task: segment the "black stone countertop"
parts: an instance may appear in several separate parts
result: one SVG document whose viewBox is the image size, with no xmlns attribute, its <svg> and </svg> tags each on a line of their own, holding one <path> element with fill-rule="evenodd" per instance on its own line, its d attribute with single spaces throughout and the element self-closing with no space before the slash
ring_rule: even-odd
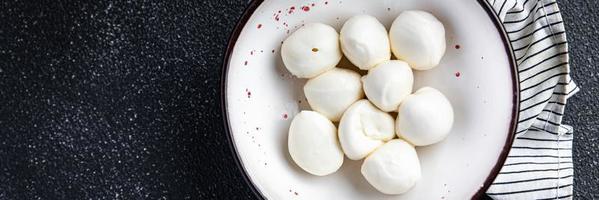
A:
<svg viewBox="0 0 599 200">
<path fill-rule="evenodd" d="M 252 196 L 235 165 L 224 133 L 219 104 L 220 71 L 227 40 L 237 20 L 247 5 L 247 1 L 114 1 L 99 0 L 91 2 L 35 1 L 0 0 L 0 199 L 246 199 Z M 599 7 L 593 0 L 565 1 L 559 0 L 566 23 L 570 45 L 572 74 L 582 89 L 570 102 L 564 122 L 575 126 L 575 195 L 579 198 L 599 198 L 599 135 L 597 99 L 599 70 L 595 62 L 599 60 L 598 36 L 599 17 L 595 12 Z"/>
</svg>

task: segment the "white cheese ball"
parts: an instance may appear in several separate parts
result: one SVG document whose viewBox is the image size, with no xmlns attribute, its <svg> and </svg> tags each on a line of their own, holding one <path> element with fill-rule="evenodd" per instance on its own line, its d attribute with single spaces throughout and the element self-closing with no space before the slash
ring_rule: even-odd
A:
<svg viewBox="0 0 599 200">
<path fill-rule="evenodd" d="M 421 177 L 421 170 L 419 160 L 415 148 L 404 140 L 399 139 L 395 139 L 388 142 L 379 148 L 366 158 L 361 167 L 361 173 L 370 184 L 382 193 L 393 195 L 405 193 L 411 189 Z"/>
<path fill-rule="evenodd" d="M 394 126 L 395 126 L 393 117 L 389 114 L 378 109 L 367 100 L 361 100 L 351 105 L 343 115 L 339 124 L 339 140 L 343 151 L 348 158 L 354 160 L 362 159 L 387 141 L 392 139 L 395 135 Z"/>
<path fill-rule="evenodd" d="M 348 59 L 350 61 L 359 68 L 363 70 L 367 70 L 372 68 L 377 64 L 390 59 L 391 56 L 389 39 L 385 27 L 374 17 L 367 15 L 358 15 L 351 18 L 345 22 L 340 32 L 340 40 L 341 48 L 344 54 Z"/>
<path fill-rule="evenodd" d="M 439 91 L 433 88 L 427 87 L 423 87 L 405 99 L 399 108 L 396 123 L 396 132 L 398 136 L 417 146 L 423 146 L 436 143 L 444 139 L 448 134 L 452 127 L 454 119 L 454 115 L 452 107 L 448 99 Z"/>
<path fill-rule="evenodd" d="M 335 68 L 309 80 L 304 87 L 304 93 L 308 102 L 313 110 L 317 111 L 332 121 L 339 121 L 344 111 L 353 103 L 360 99 L 364 96 L 362 88 L 361 77 L 358 73 L 347 69 Z"/>
<path fill-rule="evenodd" d="M 310 23 L 300 28 L 291 34 L 283 43 L 281 49 L 281 55 L 285 66 L 292 74 L 300 78 L 311 78 L 331 69 L 337 65 L 341 58 L 342 54 L 339 45 L 339 36 L 335 29 L 328 25 L 320 23 Z"/>
<path fill-rule="evenodd" d="M 362 77 L 364 91 L 369 100 L 380 109 L 387 112 L 395 111 L 404 98 L 410 94 L 412 90 L 414 80 L 412 71 L 408 64 L 405 62 L 397 60 L 391 60 L 379 64 L 370 70 L 366 76 Z"/>
<path fill-rule="evenodd" d="M 335 125 L 325 117 L 318 113 L 313 111 L 302 111 L 296 115 L 290 125 L 288 139 L 288 147 L 291 157 L 298 166 L 307 172 L 319 176 L 324 176 L 335 172 L 341 167 L 344 158 L 343 153 L 338 143 Z"/>
<path fill-rule="evenodd" d="M 445 32 L 443 24 L 431 14 L 424 11 L 413 10 L 402 12 L 393 22 L 389 32 L 392 52 L 399 59 L 404 60 L 409 63 L 412 68 L 418 70 L 426 70 L 431 69 L 438 65 L 444 54 L 446 49 Z"/>
</svg>

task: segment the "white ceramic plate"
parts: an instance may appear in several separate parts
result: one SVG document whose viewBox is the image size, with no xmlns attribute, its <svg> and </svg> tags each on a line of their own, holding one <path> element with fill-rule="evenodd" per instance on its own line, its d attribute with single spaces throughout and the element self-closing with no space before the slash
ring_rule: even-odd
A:
<svg viewBox="0 0 599 200">
<path fill-rule="evenodd" d="M 497 174 L 504 161 L 512 141 L 518 100 L 516 78 L 510 47 L 505 41 L 505 33 L 492 12 L 489 5 L 482 1 L 469 0 L 461 1 L 431 0 L 320 0 L 312 2 L 288 0 L 253 1 L 232 36 L 227 53 L 223 73 L 223 108 L 227 130 L 241 170 L 248 178 L 248 187 L 252 187 L 260 198 L 273 199 L 458 199 L 480 197 Z M 430 11 L 445 24 L 448 51 L 436 69 L 415 73 L 415 90 L 423 86 L 431 86 L 440 90 L 448 97 L 454 107 L 455 121 L 452 131 L 447 139 L 435 145 L 417 148 L 422 168 L 422 178 L 413 189 L 403 195 L 395 196 L 385 195 L 377 191 L 362 177 L 359 169 L 362 161 L 345 160 L 340 170 L 332 175 L 321 177 L 311 175 L 301 170 L 290 158 L 287 148 L 287 133 L 291 118 L 300 111 L 309 108 L 302 91 L 305 80 L 292 77 L 282 64 L 279 52 L 281 42 L 298 27 L 307 22 L 321 22 L 334 26 L 338 31 L 344 21 L 353 15 L 365 13 L 375 16 L 388 28 L 395 17 L 403 10 L 420 9 Z"/>
</svg>

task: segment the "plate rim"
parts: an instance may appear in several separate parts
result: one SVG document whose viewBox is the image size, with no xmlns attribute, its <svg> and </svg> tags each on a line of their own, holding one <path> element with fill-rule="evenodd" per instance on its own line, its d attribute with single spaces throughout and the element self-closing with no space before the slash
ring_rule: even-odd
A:
<svg viewBox="0 0 599 200">
<path fill-rule="evenodd" d="M 511 148 L 516 135 L 517 122 L 519 118 L 520 98 L 519 75 L 517 72 L 517 66 L 512 45 L 509 41 L 509 37 L 505 28 L 492 6 L 487 0 L 476 0 L 483 9 L 492 20 L 502 40 L 510 65 L 510 69 L 513 86 L 512 87 L 512 99 L 513 103 L 512 110 L 512 117 L 510 123 L 509 132 L 506 141 L 500 154 L 493 168 L 485 180 L 484 184 L 478 190 L 470 199 L 481 199 L 489 188 L 498 175 L 506 160 Z M 227 76 L 232 54 L 238 39 L 243 29 L 251 17 L 257 9 L 265 0 L 251 0 L 236 24 L 229 38 L 225 51 L 221 70 L 220 93 L 221 114 L 223 121 L 224 131 L 227 138 L 227 142 L 233 156 L 238 169 L 241 173 L 246 185 L 250 187 L 255 197 L 259 199 L 267 199 L 252 181 L 239 155 L 231 130 L 230 122 L 227 112 Z"/>
</svg>

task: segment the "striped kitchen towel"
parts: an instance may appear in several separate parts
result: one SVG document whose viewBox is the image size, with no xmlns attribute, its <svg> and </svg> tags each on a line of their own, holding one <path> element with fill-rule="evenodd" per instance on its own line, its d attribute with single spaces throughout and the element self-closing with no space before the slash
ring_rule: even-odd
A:
<svg viewBox="0 0 599 200">
<path fill-rule="evenodd" d="M 506 161 L 499 174 L 487 192 L 492 199 L 572 199 L 573 177 L 572 148 L 573 134 L 572 127 L 561 124 L 567 99 L 579 90 L 569 75 L 568 47 L 564 25 L 556 0 L 486 0 L 493 6 L 495 13 L 503 23 L 512 46 L 516 61 L 519 75 L 520 93 L 519 117 L 517 125 L 516 137 Z"/>
</svg>

